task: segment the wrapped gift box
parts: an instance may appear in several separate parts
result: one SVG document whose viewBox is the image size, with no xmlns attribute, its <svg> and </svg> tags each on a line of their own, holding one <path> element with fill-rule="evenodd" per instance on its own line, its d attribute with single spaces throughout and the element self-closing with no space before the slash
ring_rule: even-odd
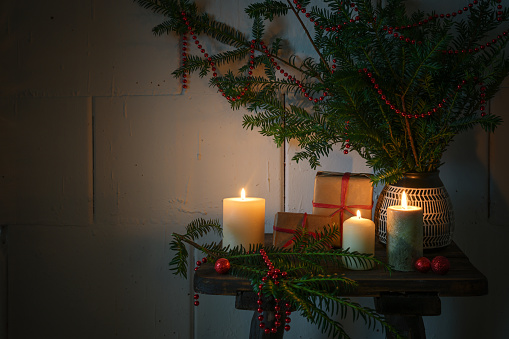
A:
<svg viewBox="0 0 509 339">
<path fill-rule="evenodd" d="M 274 246 L 281 247 L 290 248 L 294 245 L 292 241 L 295 232 L 298 228 L 303 227 L 310 232 L 314 233 L 321 230 L 325 227 L 330 226 L 339 226 L 339 213 L 332 216 L 328 215 L 317 215 L 301 213 L 279 212 L 275 215 L 273 241 Z M 340 240 L 338 237 L 333 244 L 333 246 L 340 246 Z"/>
<path fill-rule="evenodd" d="M 358 209 L 363 218 L 372 219 L 373 195 L 373 188 L 371 183 L 369 174 L 361 173 L 318 172 L 315 178 L 313 204 L 313 215 L 340 215 L 340 226 L 347 219 L 356 214 Z"/>
</svg>

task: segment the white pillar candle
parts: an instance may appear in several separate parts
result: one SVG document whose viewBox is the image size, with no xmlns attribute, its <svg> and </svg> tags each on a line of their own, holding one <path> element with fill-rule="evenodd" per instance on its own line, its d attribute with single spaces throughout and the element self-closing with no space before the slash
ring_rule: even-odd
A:
<svg viewBox="0 0 509 339">
<path fill-rule="evenodd" d="M 401 205 L 391 206 L 387 207 L 387 250 L 388 264 L 392 266 L 395 270 L 402 271 L 412 271 L 414 266 L 414 262 L 419 258 L 423 256 L 423 211 L 422 207 L 414 206 L 407 206 L 406 193 L 403 192 Z"/>
<path fill-rule="evenodd" d="M 357 216 L 354 216 L 344 221 L 343 226 L 343 233 L 342 246 L 345 250 L 349 248 L 350 253 L 356 251 L 356 252 L 370 254 L 374 255 L 375 245 L 375 225 L 372 220 L 360 217 L 360 211 L 357 211 Z M 355 270 L 371 269 L 373 266 L 373 262 L 366 262 L 367 266 L 364 266 L 356 261 L 344 259 L 345 267 Z"/>
<path fill-rule="evenodd" d="M 250 244 L 264 244 L 265 222 L 265 199 L 261 198 L 245 197 L 245 190 L 242 189 L 241 197 L 229 198 L 223 199 L 223 247 L 230 246 L 230 249 L 241 244 L 245 249 L 249 249 Z"/>
</svg>

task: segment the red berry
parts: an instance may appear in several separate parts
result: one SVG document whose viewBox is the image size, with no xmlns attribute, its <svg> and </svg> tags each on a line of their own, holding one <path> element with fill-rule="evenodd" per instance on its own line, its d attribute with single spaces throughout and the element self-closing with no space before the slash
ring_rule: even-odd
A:
<svg viewBox="0 0 509 339">
<path fill-rule="evenodd" d="M 428 272 L 431 268 L 431 263 L 429 259 L 425 257 L 421 257 L 415 261 L 414 266 L 418 271 L 424 273 Z"/>
<path fill-rule="evenodd" d="M 195 301 L 194 304 L 195 306 L 199 306 L 199 301 Z"/>
<path fill-rule="evenodd" d="M 447 273 L 450 269 L 450 265 L 449 261 L 446 257 L 442 256 L 437 256 L 432 260 L 431 265 L 431 267 L 434 273 L 443 275 Z"/>
<path fill-rule="evenodd" d="M 217 273 L 224 274 L 228 272 L 230 270 L 231 266 L 230 262 L 225 258 L 221 258 L 217 260 L 215 264 L 215 269 Z"/>
</svg>

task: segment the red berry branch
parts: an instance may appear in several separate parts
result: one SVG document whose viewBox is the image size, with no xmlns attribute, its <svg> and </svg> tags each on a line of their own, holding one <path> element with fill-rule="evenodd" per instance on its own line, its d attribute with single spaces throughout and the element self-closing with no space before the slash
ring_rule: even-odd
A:
<svg viewBox="0 0 509 339">
<path fill-rule="evenodd" d="M 281 321 L 282 316 L 280 303 L 280 299 L 276 298 L 274 308 L 276 321 L 274 323 L 274 327 L 270 328 L 266 328 L 266 324 L 262 321 L 264 320 L 262 305 L 263 304 L 262 297 L 263 297 L 262 292 L 265 283 L 270 279 L 271 279 L 276 287 L 280 285 L 278 278 L 287 278 L 287 272 L 282 272 L 278 269 L 274 267 L 267 254 L 264 249 L 260 249 L 260 253 L 264 261 L 268 268 L 267 274 L 263 277 L 261 282 L 258 287 L 258 298 L 257 302 L 258 306 L 257 312 L 259 313 L 258 320 L 260 321 L 259 326 L 262 330 L 263 328 L 265 334 L 273 333 L 277 333 L 277 328 L 283 325 Z M 290 317 L 291 313 L 290 309 L 292 304 L 286 303 L 285 304 L 286 309 L 285 314 L 285 324 L 284 329 L 289 332 L 290 326 L 289 324 L 291 321 Z"/>
<path fill-rule="evenodd" d="M 280 269 L 275 268 L 264 249 L 260 249 L 259 252 L 268 268 L 266 275 L 262 277 L 262 281 L 258 286 L 258 297 L 257 304 L 258 306 L 257 311 L 259 314 L 258 318 L 259 322 L 259 328 L 264 330 L 264 334 L 277 333 L 279 327 L 285 324 L 284 327 L 285 331 L 289 331 L 291 319 L 290 317 L 291 313 L 291 304 L 286 302 L 283 306 L 287 309 L 284 312 L 284 323 L 282 321 L 283 315 L 281 305 L 281 300 L 277 298 L 273 300 L 275 303 L 274 310 L 275 314 L 274 315 L 275 318 L 274 327 L 270 328 L 266 327 L 265 320 L 263 313 L 264 311 L 262 307 L 263 301 L 263 292 L 262 292 L 264 285 L 270 279 L 276 287 L 280 285 L 279 278 L 287 278 L 287 272 L 281 272 Z M 228 260 L 224 258 L 221 258 L 216 261 L 215 269 L 218 273 L 223 274 L 227 273 L 230 268 L 230 264 Z M 197 271 L 203 263 L 207 263 L 207 258 L 203 258 L 202 260 L 196 262 L 196 266 L 194 270 Z M 199 306 L 199 294 L 195 293 L 193 297 L 195 306 Z"/>
<path fill-rule="evenodd" d="M 348 24 L 360 20 L 360 16 L 356 14 L 355 18 L 352 18 L 347 21 L 346 21 L 341 24 L 336 25 L 338 26 L 324 27 L 325 26 L 319 24 L 316 20 L 311 14 L 311 13 L 306 11 L 308 10 L 300 4 L 298 0 L 293 0 L 293 3 L 297 5 L 295 7 L 309 19 L 309 21 L 319 28 L 328 32 L 333 31 L 338 31 Z M 354 12 L 358 12 L 358 8 L 353 1 L 350 5 Z"/>
<path fill-rule="evenodd" d="M 405 118 L 422 118 L 430 116 L 438 110 L 444 108 L 449 100 L 451 99 L 451 95 L 444 97 L 439 104 L 425 113 L 417 114 L 411 114 L 401 110 L 397 108 L 396 104 L 391 102 L 384 93 L 384 91 L 382 90 L 374 77 L 373 73 L 369 72 L 367 68 L 362 68 L 364 69 L 359 69 L 359 73 L 364 72 L 369 79 L 380 98 L 391 110 Z M 485 95 L 486 88 L 481 81 L 480 84 L 480 93 L 479 108 L 482 117 L 486 116 L 485 109 L 485 102 L 486 93 Z M 461 84 L 456 87 L 456 91 L 460 91 L 465 83 L 466 85 L 466 80 L 462 80 Z"/>
<path fill-rule="evenodd" d="M 186 24 L 188 31 L 194 41 L 194 43 L 209 63 L 211 67 L 212 75 L 214 78 L 218 76 L 217 69 L 215 64 L 213 60 L 205 50 L 198 39 L 194 32 L 190 22 L 185 12 L 182 12 L 181 14 L 185 24 Z M 240 95 L 234 96 L 228 96 L 224 93 L 224 89 L 216 82 L 218 89 L 227 100 L 233 102 L 241 98 L 245 94 L 248 89 L 249 83 L 247 83 Z M 183 47 L 183 66 L 185 66 L 187 59 L 187 42 Z M 254 57 L 253 55 L 254 51 L 252 48 L 250 52 L 251 54 L 251 63 L 250 70 L 252 67 Z M 186 81 L 188 80 L 184 79 L 184 83 L 183 88 L 187 88 Z M 252 72 L 249 71 L 248 79 L 251 79 Z M 183 40 L 186 42 L 187 38 L 184 34 Z M 185 72 L 183 76 L 185 79 Z"/>
<path fill-rule="evenodd" d="M 449 19 L 465 13 L 470 9 L 479 4 L 479 0 L 474 0 L 474 1 L 461 9 L 458 10 L 451 13 L 430 15 L 428 18 L 413 24 L 411 24 L 404 26 L 384 26 L 383 29 L 390 35 L 408 43 L 421 45 L 423 42 L 409 38 L 402 34 L 401 31 L 425 25 L 439 18 L 442 19 L 446 18 Z M 488 47 L 492 47 L 503 38 L 507 36 L 508 32 L 504 31 L 502 35 L 497 35 L 497 37 L 477 47 L 467 49 L 457 50 L 451 49 L 442 51 L 443 54 L 453 55 L 461 53 L 476 53 L 481 51 Z M 497 21 L 502 21 L 503 7 L 501 4 L 501 0 L 497 0 L 497 13 L 496 11 Z"/>
<path fill-rule="evenodd" d="M 273 55 L 269 52 L 268 48 L 263 41 L 258 42 L 253 39 L 250 46 L 250 59 L 249 64 L 248 79 L 252 78 L 254 68 L 254 54 L 257 42 L 265 54 L 269 59 L 275 69 L 283 76 L 296 85 L 301 89 L 301 93 L 310 101 L 314 101 L 316 103 L 323 100 L 329 93 L 325 92 L 318 98 L 313 98 L 308 90 L 302 82 L 291 75 L 280 66 Z M 191 36 L 196 46 L 200 51 L 209 63 L 211 67 L 213 78 L 218 76 L 217 70 L 213 61 L 201 44 L 194 32 L 190 22 L 185 12 L 182 12 L 182 18 L 187 26 L 188 32 Z M 216 85 L 218 89 L 227 100 L 233 102 L 240 99 L 245 95 L 249 85 L 248 82 L 239 95 L 230 97 L 226 95 L 223 88 L 217 83 Z M 182 56 L 183 66 L 187 64 L 187 49 L 188 44 L 186 34 L 183 38 Z M 182 88 L 187 89 L 187 74 L 183 73 Z"/>
</svg>

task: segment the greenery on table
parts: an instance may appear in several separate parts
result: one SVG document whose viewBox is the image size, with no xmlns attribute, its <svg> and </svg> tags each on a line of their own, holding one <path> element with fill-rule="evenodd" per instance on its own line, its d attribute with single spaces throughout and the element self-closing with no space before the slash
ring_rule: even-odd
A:
<svg viewBox="0 0 509 339">
<path fill-rule="evenodd" d="M 328 155 L 336 144 L 346 152 L 357 151 L 375 171 L 374 182 L 393 183 L 406 172 L 424 172 L 436 170 L 440 166 L 443 152 L 457 134 L 478 125 L 491 133 L 502 119 L 487 111 L 485 102 L 494 96 L 509 71 L 509 63 L 504 51 L 509 39 L 500 27 L 509 20 L 509 12 L 496 0 L 474 0 L 451 14 L 425 13 L 421 11 L 409 14 L 403 0 L 374 1 L 370 0 L 347 1 L 331 0 L 316 1 L 302 0 L 284 1 L 266 0 L 253 3 L 244 9 L 252 23 L 251 32 L 247 34 L 216 20 L 206 13 L 201 13 L 191 0 L 134 0 L 144 7 L 168 18 L 152 30 L 157 35 L 173 32 L 182 35 L 207 36 L 231 47 L 206 58 L 199 55 L 188 55 L 183 66 L 173 72 L 177 78 L 197 71 L 201 76 L 212 75 L 215 66 L 227 70 L 224 76 L 211 76 L 210 84 L 219 88 L 230 101 L 233 108 L 246 107 L 253 113 L 244 116 L 244 128 L 258 128 L 262 134 L 273 138 L 279 147 L 285 140 L 296 139 L 302 149 L 293 157 L 296 161 L 307 159 L 313 168 L 319 166 L 319 158 Z M 294 39 L 308 38 L 313 54 L 303 59 L 293 55 L 291 42 L 266 29 L 268 24 L 285 16 L 295 16 L 303 33 Z M 253 75 L 249 75 L 250 66 L 254 66 Z M 282 75 L 278 67 L 282 68 L 287 75 Z"/>
<path fill-rule="evenodd" d="M 354 320 L 362 319 L 373 330 L 377 324 L 381 325 L 383 330 L 391 331 L 398 335 L 394 328 L 389 325 L 382 316 L 372 309 L 364 307 L 348 298 L 341 296 L 344 292 L 356 286 L 356 282 L 341 273 L 329 274 L 330 271 L 340 271 L 344 263 L 357 263 L 365 268 L 375 263 L 389 269 L 387 265 L 372 256 L 340 249 L 331 249 L 332 242 L 340 236 L 340 230 L 336 227 L 325 228 L 315 236 L 310 234 L 303 228 L 298 229 L 295 235 L 292 249 L 256 246 L 247 250 L 240 246 L 232 248 L 223 248 L 220 243 L 197 244 L 198 239 L 209 233 L 222 234 L 222 228 L 218 220 L 196 219 L 188 225 L 184 235 L 173 233 L 170 248 L 176 253 L 170 264 L 170 269 L 177 275 L 187 278 L 187 270 L 188 252 L 185 244 L 189 244 L 206 254 L 208 260 L 213 262 L 220 258 L 227 258 L 231 265 L 230 275 L 250 279 L 254 291 L 258 291 L 262 278 L 267 275 L 267 267 L 259 251 L 263 248 L 276 268 L 288 275 L 284 278 L 279 278 L 279 287 L 270 278 L 263 286 L 263 296 L 277 298 L 290 303 L 298 312 L 322 331 L 335 338 L 350 338 L 338 318 L 342 320 L 351 314 Z"/>
</svg>

